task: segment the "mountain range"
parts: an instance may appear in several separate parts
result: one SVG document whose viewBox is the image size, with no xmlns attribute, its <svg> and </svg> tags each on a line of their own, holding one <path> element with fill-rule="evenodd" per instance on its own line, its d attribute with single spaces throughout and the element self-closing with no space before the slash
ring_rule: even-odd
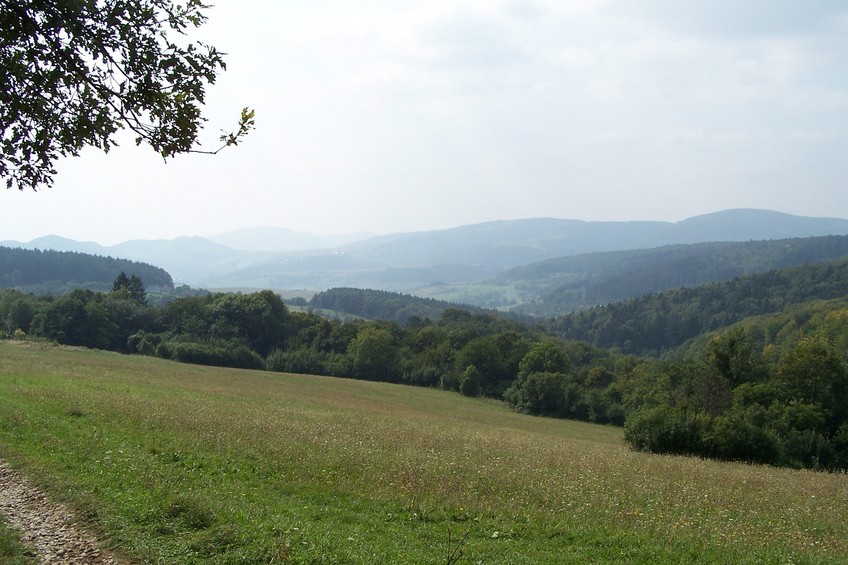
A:
<svg viewBox="0 0 848 565">
<path fill-rule="evenodd" d="M 455 298 L 454 287 L 489 281 L 509 269 L 561 257 L 600 252 L 656 248 L 662 246 L 704 242 L 751 241 L 848 234 L 848 219 L 804 217 L 766 210 L 735 209 L 698 216 L 678 222 L 640 221 L 607 222 L 544 218 L 490 222 L 442 230 L 382 235 L 358 234 L 326 238 L 279 228 L 257 228 L 205 237 L 181 237 L 171 240 L 133 240 L 111 246 L 102 246 L 94 242 L 80 242 L 54 235 L 26 242 L 2 241 L 0 246 L 84 252 L 145 262 L 165 268 L 177 283 L 212 289 L 231 288 L 254 288 L 319 290 L 341 286 L 399 291 L 428 296 Z"/>
</svg>

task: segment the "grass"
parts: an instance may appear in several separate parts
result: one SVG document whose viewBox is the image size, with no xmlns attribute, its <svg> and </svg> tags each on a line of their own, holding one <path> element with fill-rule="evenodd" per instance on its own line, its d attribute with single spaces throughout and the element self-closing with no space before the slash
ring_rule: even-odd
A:
<svg viewBox="0 0 848 565">
<path fill-rule="evenodd" d="M 20 538 L 17 533 L 2 523 L 2 515 L 0 515 L 0 562 L 4 565 L 30 565 L 35 563 L 35 560 L 29 556 L 28 551 L 22 544 Z"/>
<path fill-rule="evenodd" d="M 0 342 L 0 454 L 58 498 L 67 501 L 115 549 L 136 563 L 841 563 L 848 561 L 848 480 L 847 476 L 633 453 L 624 446 L 620 429 L 518 415 L 495 403 L 438 391 L 368 382 L 200 367 L 107 353 Z"/>
</svg>

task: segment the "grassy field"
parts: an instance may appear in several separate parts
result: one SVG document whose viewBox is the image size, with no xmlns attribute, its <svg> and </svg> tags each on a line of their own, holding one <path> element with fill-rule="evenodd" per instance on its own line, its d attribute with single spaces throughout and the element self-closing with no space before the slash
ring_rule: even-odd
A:
<svg viewBox="0 0 848 565">
<path fill-rule="evenodd" d="M 439 391 L 348 380 L 221 369 L 177 364 L 156 359 L 0 342 L 0 455 L 56 497 L 69 503 L 107 542 L 134 563 L 845 563 L 848 559 L 848 476 L 632 453 L 623 445 L 621 429 L 522 416 L 499 404 Z"/>
<path fill-rule="evenodd" d="M 28 557 L 26 549 L 21 543 L 20 539 L 16 532 L 8 528 L 4 524 L 0 523 L 0 562 L 4 565 L 34 565 L 36 561 Z"/>
</svg>

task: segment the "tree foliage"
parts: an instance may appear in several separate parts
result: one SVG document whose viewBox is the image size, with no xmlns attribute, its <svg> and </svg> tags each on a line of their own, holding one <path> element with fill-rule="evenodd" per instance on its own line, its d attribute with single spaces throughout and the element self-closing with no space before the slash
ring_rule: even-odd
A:
<svg viewBox="0 0 848 565">
<path fill-rule="evenodd" d="M 468 306 L 461 306 L 429 298 L 424 298 L 388 291 L 340 287 L 316 293 L 309 302 L 309 306 L 313 308 L 331 310 L 369 319 L 393 320 L 404 325 L 411 320 L 438 319 L 445 310 L 456 308 L 471 311 L 482 312 L 482 310 Z"/>
<path fill-rule="evenodd" d="M 65 252 L 49 250 L 33 250 L 0 246 L 0 287 L 22 288 L 28 290 L 44 289 L 55 294 L 60 285 L 73 287 L 86 286 L 99 290 L 113 290 L 113 284 L 119 273 L 133 273 L 146 286 L 154 285 L 172 289 L 174 285 L 171 275 L 161 268 L 145 263 L 75 252 Z"/>
<path fill-rule="evenodd" d="M 112 292 L 119 293 L 126 293 L 131 299 L 140 304 L 146 303 L 146 290 L 140 278 L 135 274 L 128 276 L 122 271 L 113 283 Z"/>
<path fill-rule="evenodd" d="M 112 336 L 116 334 L 117 324 L 111 318 L 103 303 L 102 295 L 88 290 L 76 290 L 52 302 L 45 308 L 43 316 L 40 320 L 38 334 L 64 344 L 106 349 L 112 344 Z"/>
<path fill-rule="evenodd" d="M 848 236 L 842 235 L 760 241 L 718 242 L 666 246 L 648 249 L 592 253 L 557 258 L 512 269 L 500 275 L 498 279 L 533 290 L 532 299 L 514 309 L 519 312 L 546 317 L 560 315 L 665 291 L 725 281 L 772 270 L 837 260 L 848 256 Z"/>
<path fill-rule="evenodd" d="M 369 380 L 378 380 L 392 382 L 396 380 L 396 371 L 397 349 L 394 337 L 388 329 L 378 327 L 368 326 L 363 328 L 349 344 L 348 351 L 353 370 L 353 374 L 358 378 Z"/>
<path fill-rule="evenodd" d="M 776 316 L 756 318 L 723 331 L 705 335 L 683 355 L 657 359 L 601 349 L 585 342 L 557 339 L 540 331 L 494 315 L 446 309 L 438 320 L 418 320 L 403 326 L 393 321 L 329 320 L 310 312 L 289 312 L 282 300 L 272 292 L 183 296 L 159 308 L 138 302 L 119 283 L 116 291 L 99 293 L 81 289 L 57 298 L 0 289 L 0 335 L 9 338 L 41 337 L 63 343 L 151 355 L 182 362 L 327 375 L 443 388 L 467 395 L 502 399 L 515 409 L 529 414 L 624 425 L 626 439 L 635 449 L 820 469 L 848 469 L 848 412 L 844 400 L 848 390 L 848 304 L 843 300 L 810 303 Z M 126 275 L 115 281 L 130 282 Z"/>
<path fill-rule="evenodd" d="M 682 288 L 607 305 L 553 319 L 548 324 L 549 331 L 568 339 L 586 341 L 603 348 L 616 347 L 627 353 L 643 355 L 657 355 L 676 348 L 696 336 L 723 329 L 747 317 L 778 313 L 793 305 L 815 300 L 831 299 L 844 297 L 848 282 L 848 259 L 819 264 L 770 271 L 721 283 L 714 283 L 692 288 Z"/>
<path fill-rule="evenodd" d="M 528 346 L 525 340 L 517 333 L 513 331 L 509 331 L 474 338 L 457 350 L 454 356 L 456 371 L 464 371 L 470 366 L 476 369 L 482 394 L 491 397 L 500 397 L 515 378 L 518 371 L 519 365 L 527 350 Z"/>
<path fill-rule="evenodd" d="M 166 0 L 129 0 L 117 2 L 98 0 L 0 0 L 0 133 L 0 173 L 9 188 L 35 188 L 52 183 L 57 158 L 77 154 L 88 145 L 108 151 L 116 145 L 115 134 L 126 127 L 136 135 L 136 144 L 146 143 L 165 158 L 198 149 L 198 135 L 205 120 L 201 114 L 206 86 L 215 82 L 218 73 L 226 68 L 223 56 L 214 46 L 186 41 L 186 32 L 205 23 L 207 5 L 200 0 L 188 0 L 183 3 Z M 253 112 L 244 108 L 236 132 L 221 135 L 223 146 L 234 144 L 253 127 Z"/>
<path fill-rule="evenodd" d="M 211 323 L 210 333 L 217 338 L 238 340 L 263 356 L 267 355 L 276 348 L 284 346 L 288 313 L 288 309 L 278 295 L 268 290 L 246 295 L 222 294 L 215 297 L 207 309 Z"/>
<path fill-rule="evenodd" d="M 839 353 L 832 344 L 819 337 L 801 337 L 778 353 L 776 362 L 768 363 L 759 358 L 755 360 L 756 371 L 746 373 L 729 370 L 728 356 L 716 355 L 716 348 L 723 352 L 729 344 L 744 357 L 757 357 L 751 336 L 735 328 L 711 341 L 704 361 L 666 362 L 667 372 L 652 371 L 654 376 L 674 374 L 676 378 L 658 378 L 660 392 L 649 386 L 634 394 L 645 396 L 626 423 L 625 439 L 634 448 L 655 452 L 689 454 L 725 459 L 807 468 L 848 469 L 848 446 L 845 441 L 848 419 L 844 401 L 848 388 L 848 373 Z"/>
</svg>

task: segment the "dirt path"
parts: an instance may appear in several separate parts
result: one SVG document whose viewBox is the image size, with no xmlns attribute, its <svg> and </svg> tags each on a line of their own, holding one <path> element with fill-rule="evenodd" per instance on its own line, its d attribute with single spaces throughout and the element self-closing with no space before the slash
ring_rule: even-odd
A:
<svg viewBox="0 0 848 565">
<path fill-rule="evenodd" d="M 74 522 L 74 516 L 66 507 L 48 500 L 44 494 L 35 488 L 22 476 L 13 470 L 4 462 L 0 461 L 0 513 L 7 525 L 20 532 L 22 541 L 42 563 L 68 565 L 118 565 L 118 561 L 99 548 L 93 536 L 79 528 Z"/>
</svg>

